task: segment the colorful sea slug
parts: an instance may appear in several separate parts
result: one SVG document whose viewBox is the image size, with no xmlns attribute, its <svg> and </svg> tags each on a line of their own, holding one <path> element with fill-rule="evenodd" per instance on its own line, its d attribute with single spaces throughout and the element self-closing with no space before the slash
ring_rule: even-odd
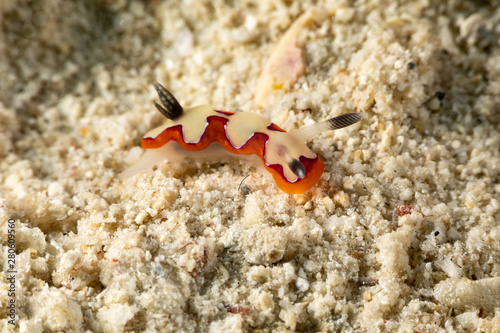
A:
<svg viewBox="0 0 500 333">
<path fill-rule="evenodd" d="M 361 118 L 360 113 L 347 113 L 322 122 L 310 125 L 288 132 L 258 114 L 247 112 L 235 112 L 222 111 L 206 105 L 184 109 L 170 92 L 157 82 L 155 86 L 162 105 L 153 102 L 157 109 L 168 119 L 164 125 L 154 129 L 145 134 L 141 143 L 146 152 L 136 163 L 123 172 L 120 176 L 125 177 L 151 169 L 154 165 L 166 160 L 172 162 L 181 162 L 187 159 L 219 159 L 225 156 L 234 154 L 241 158 L 259 157 L 264 167 L 272 176 L 277 185 L 282 191 L 292 194 L 304 193 L 314 186 L 324 171 L 324 165 L 321 159 L 306 146 L 305 141 L 324 131 L 334 130 L 346 127 L 358 122 Z"/>
</svg>

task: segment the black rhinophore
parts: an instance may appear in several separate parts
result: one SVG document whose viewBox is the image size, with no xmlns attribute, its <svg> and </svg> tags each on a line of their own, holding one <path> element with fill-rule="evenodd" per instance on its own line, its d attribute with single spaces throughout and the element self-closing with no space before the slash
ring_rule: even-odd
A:
<svg viewBox="0 0 500 333">
<path fill-rule="evenodd" d="M 160 100 L 163 105 L 163 107 L 155 101 L 154 102 L 155 107 L 167 118 L 173 120 L 181 116 L 183 112 L 183 108 L 182 107 L 173 95 L 173 94 L 160 84 L 155 82 L 154 86 L 159 96 Z"/>
<path fill-rule="evenodd" d="M 331 130 L 334 130 L 343 128 L 351 125 L 358 122 L 362 118 L 360 113 L 346 113 L 348 114 L 343 114 L 339 116 L 332 118 L 327 121 L 329 125 Z"/>
</svg>

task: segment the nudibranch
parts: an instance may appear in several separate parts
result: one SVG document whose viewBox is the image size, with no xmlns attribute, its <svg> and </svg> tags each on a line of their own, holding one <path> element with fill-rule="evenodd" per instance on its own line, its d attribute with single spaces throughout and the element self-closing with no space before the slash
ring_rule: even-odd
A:
<svg viewBox="0 0 500 333">
<path fill-rule="evenodd" d="M 168 119 L 165 124 L 146 133 L 140 145 L 147 151 L 136 163 L 123 172 L 120 176 L 125 177 L 151 169 L 154 165 L 166 160 L 172 162 L 181 162 L 187 159 L 219 159 L 225 154 L 234 154 L 241 157 L 250 156 L 257 156 L 271 175 L 279 188 L 286 193 L 295 194 L 303 193 L 314 187 L 324 170 L 324 162 L 306 146 L 305 141 L 324 131 L 340 129 L 358 122 L 361 118 L 360 113 L 347 113 L 322 122 L 310 125 L 288 132 L 258 114 L 247 112 L 235 112 L 224 111 L 205 105 L 184 109 L 170 92 L 157 82 L 155 86 L 162 104 L 154 103 L 155 107 Z"/>
</svg>

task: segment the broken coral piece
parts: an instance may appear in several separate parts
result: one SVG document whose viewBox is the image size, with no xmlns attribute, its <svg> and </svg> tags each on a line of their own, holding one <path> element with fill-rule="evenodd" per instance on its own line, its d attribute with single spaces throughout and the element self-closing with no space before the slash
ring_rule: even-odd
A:
<svg viewBox="0 0 500 333">
<path fill-rule="evenodd" d="M 440 302 L 451 307 L 464 309 L 473 307 L 478 308 L 482 308 L 488 310 L 492 310 L 497 307 L 500 307 L 500 277 L 493 277 L 473 281 L 465 278 L 450 278 L 440 282 L 434 288 L 434 297 Z"/>
<path fill-rule="evenodd" d="M 256 105 L 263 106 L 269 93 L 274 90 L 280 90 L 289 87 L 297 81 L 304 73 L 306 68 L 301 49 L 298 45 L 298 36 L 301 30 L 309 26 L 314 19 L 318 16 L 317 12 L 313 10 L 309 10 L 299 17 L 286 32 L 270 55 L 256 83 L 255 100 Z"/>
</svg>

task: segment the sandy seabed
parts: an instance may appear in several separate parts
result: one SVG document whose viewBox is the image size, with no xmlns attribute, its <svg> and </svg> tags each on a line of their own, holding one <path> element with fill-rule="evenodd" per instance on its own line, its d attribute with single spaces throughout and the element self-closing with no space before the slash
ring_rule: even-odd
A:
<svg viewBox="0 0 500 333">
<path fill-rule="evenodd" d="M 0 324 L 3 332 L 395 332 L 500 332 L 500 8 L 496 1 L 380 1 L 114 1 L 0 1 L 0 216 L 3 250 L 0 289 Z M 116 176 L 141 156 L 141 135 L 164 121 L 151 102 L 157 97 L 152 85 L 156 80 L 172 90 L 183 105 L 209 104 L 223 110 L 256 112 L 288 130 L 348 112 L 362 112 L 363 121 L 347 129 L 321 134 L 307 144 L 325 161 L 325 172 L 315 187 L 303 195 L 288 195 L 242 160 L 161 164 L 154 170 L 122 180 Z M 296 56 L 285 67 L 285 84 L 259 85 L 266 62 L 292 27 L 296 28 L 290 44 Z M 9 245 L 15 241 L 15 280 L 9 280 Z M 311 15 L 307 24 L 295 24 L 306 12 Z M 17 316 L 12 321 L 9 306 L 13 299 Z"/>
</svg>

